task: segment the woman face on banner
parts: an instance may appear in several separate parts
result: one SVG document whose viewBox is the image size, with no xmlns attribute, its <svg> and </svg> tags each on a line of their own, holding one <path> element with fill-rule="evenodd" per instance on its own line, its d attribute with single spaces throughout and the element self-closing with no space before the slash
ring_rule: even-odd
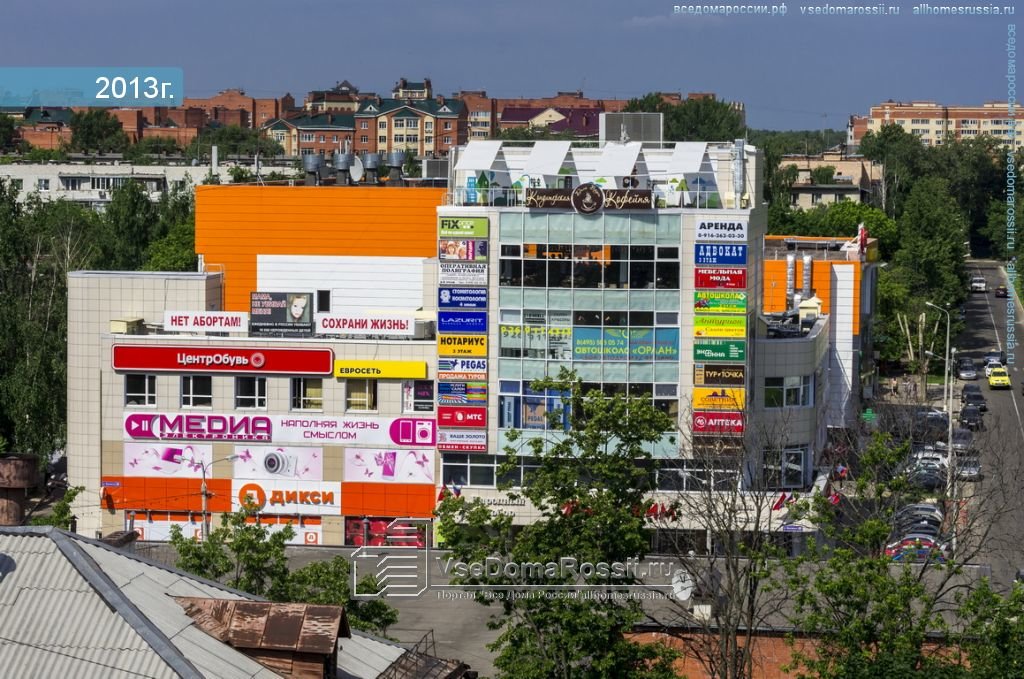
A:
<svg viewBox="0 0 1024 679">
<path fill-rule="evenodd" d="M 289 317 L 292 322 L 300 322 L 303 320 L 308 302 L 308 298 L 300 295 L 296 295 L 291 298 L 289 306 Z"/>
</svg>

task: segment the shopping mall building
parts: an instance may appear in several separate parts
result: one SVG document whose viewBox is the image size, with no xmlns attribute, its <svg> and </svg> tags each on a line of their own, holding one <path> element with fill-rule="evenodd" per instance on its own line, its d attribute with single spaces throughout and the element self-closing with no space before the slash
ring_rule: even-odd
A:
<svg viewBox="0 0 1024 679">
<path fill-rule="evenodd" d="M 195 246 L 201 263 L 198 273 L 74 272 L 69 278 L 68 453 L 70 482 L 87 488 L 75 507 L 80 526 L 90 533 L 134 528 L 146 539 L 165 540 L 172 524 L 199 535 L 205 513 L 214 523 L 248 497 L 261 504 L 260 520 L 270 526 L 294 525 L 296 543 L 324 545 L 394 544 L 406 539 L 387 530 L 391 518 L 429 517 L 444 486 L 512 513 L 520 525 L 536 519 L 535 509 L 497 490 L 496 455 L 510 445 L 509 430 L 551 441 L 564 434 L 548 417 L 560 397 L 531 389 L 531 381 L 571 367 L 588 388 L 646 397 L 679 424 L 653 445 L 660 498 L 700 489 L 695 485 L 810 491 L 821 477 L 828 428 L 851 424 L 847 411 L 835 413 L 836 396 L 854 414 L 860 380 L 836 357 L 837 333 L 852 333 L 835 315 L 868 313 L 838 305 L 848 280 L 793 260 L 765 291 L 765 208 L 761 202 L 761 156 L 744 142 L 574 147 L 567 142 L 538 142 L 528 146 L 472 141 L 454 155 L 448 190 L 376 186 L 272 187 L 198 186 Z M 863 245 L 832 244 L 845 260 L 867 261 Z M 782 510 L 758 529 L 799 531 Z M 524 455 L 517 478 L 535 461 Z M 849 284 L 867 285 L 859 273 Z"/>
</svg>

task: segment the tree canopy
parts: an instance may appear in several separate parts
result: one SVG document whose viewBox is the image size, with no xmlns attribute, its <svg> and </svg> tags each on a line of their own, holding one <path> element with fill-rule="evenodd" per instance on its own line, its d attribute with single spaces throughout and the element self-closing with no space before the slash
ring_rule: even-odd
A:
<svg viewBox="0 0 1024 679">
<path fill-rule="evenodd" d="M 73 151 L 85 153 L 97 152 L 102 153 L 118 153 L 124 151 L 129 145 L 128 137 L 123 131 L 121 123 L 105 109 L 89 109 L 72 113 L 70 124 L 72 135 L 70 146 Z"/>
<path fill-rule="evenodd" d="M 730 103 L 717 100 L 711 97 L 691 98 L 677 104 L 664 101 L 660 93 L 655 92 L 630 100 L 624 110 L 628 112 L 657 112 L 663 114 L 664 124 L 664 139 L 671 141 L 731 141 L 744 136 L 745 128 L 742 113 Z"/>
</svg>

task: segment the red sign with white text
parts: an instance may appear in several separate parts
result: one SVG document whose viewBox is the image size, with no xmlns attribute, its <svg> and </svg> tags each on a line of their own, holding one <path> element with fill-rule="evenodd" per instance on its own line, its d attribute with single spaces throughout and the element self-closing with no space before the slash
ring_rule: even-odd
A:
<svg viewBox="0 0 1024 679">
<path fill-rule="evenodd" d="M 439 406 L 437 410 L 437 422 L 439 427 L 485 428 L 487 423 L 487 407 L 480 407 Z"/>
<path fill-rule="evenodd" d="M 311 374 L 316 375 L 333 374 L 334 364 L 333 350 L 329 349 L 248 348 L 192 346 L 114 345 L 112 351 L 112 365 L 114 370 L 130 370 L 160 372 L 221 372 L 267 374 Z"/>
<path fill-rule="evenodd" d="M 692 430 L 695 435 L 740 435 L 744 433 L 743 413 L 727 412 L 695 411 L 693 415 L 693 425 Z"/>
<path fill-rule="evenodd" d="M 713 289 L 745 289 L 747 285 L 747 270 L 742 268 L 706 268 L 696 267 L 694 271 L 694 282 L 696 288 Z"/>
</svg>

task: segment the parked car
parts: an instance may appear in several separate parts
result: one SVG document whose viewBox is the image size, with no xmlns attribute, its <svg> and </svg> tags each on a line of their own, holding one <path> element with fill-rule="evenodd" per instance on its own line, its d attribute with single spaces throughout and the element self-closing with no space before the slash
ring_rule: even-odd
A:
<svg viewBox="0 0 1024 679">
<path fill-rule="evenodd" d="M 1003 364 L 999 361 L 995 359 L 987 359 L 984 370 L 986 378 L 989 378 L 991 375 L 993 370 L 1003 368 Z"/>
<path fill-rule="evenodd" d="M 970 284 L 970 288 L 971 292 L 987 292 L 987 283 L 985 278 L 981 276 L 975 276 L 971 278 Z"/>
<path fill-rule="evenodd" d="M 894 521 L 898 521 L 905 520 L 909 518 L 926 517 L 936 520 L 941 524 L 944 517 L 942 510 L 937 504 L 931 503 L 913 503 L 901 507 L 894 515 Z"/>
<path fill-rule="evenodd" d="M 912 442 L 927 443 L 933 443 L 940 438 L 946 439 L 949 423 L 948 415 L 942 411 L 932 410 L 916 412 L 912 423 L 911 438 Z"/>
<path fill-rule="evenodd" d="M 993 368 L 988 377 L 988 380 L 990 388 L 1011 388 L 1011 382 L 1007 370 L 1003 367 Z"/>
<path fill-rule="evenodd" d="M 1006 355 L 1004 351 L 993 349 L 986 353 L 983 359 L 983 362 L 986 363 L 993 359 L 997 361 L 1002 365 L 1005 365 L 1006 361 Z"/>
<path fill-rule="evenodd" d="M 974 431 L 979 430 L 983 428 L 983 414 L 978 406 L 974 405 L 967 405 L 962 408 L 959 415 L 959 426 Z"/>
<path fill-rule="evenodd" d="M 987 402 L 984 396 L 980 391 L 972 390 L 963 394 L 961 401 L 963 405 L 977 406 L 981 412 L 985 412 L 988 410 L 987 406 Z M 967 386 L 978 387 L 978 385 L 964 385 Z"/>
<path fill-rule="evenodd" d="M 946 560 L 945 553 L 945 546 L 926 537 L 916 538 L 907 538 L 887 545 L 885 552 L 886 556 L 890 557 L 893 561 L 904 562 L 924 563 L 930 561 L 944 562 Z"/>
<path fill-rule="evenodd" d="M 974 380 L 978 378 L 977 367 L 974 360 L 970 358 L 962 358 L 958 360 L 957 377 L 962 380 Z"/>
<path fill-rule="evenodd" d="M 952 446 L 954 454 L 966 454 L 973 449 L 973 431 L 958 426 L 952 430 Z M 935 442 L 935 447 L 939 452 L 944 452 L 947 447 L 947 440 L 944 438 Z"/>
<path fill-rule="evenodd" d="M 1008 291 L 1007 287 L 1003 285 L 999 285 L 995 290 L 995 296 L 998 298 L 1008 298 Z"/>
<path fill-rule="evenodd" d="M 958 479 L 966 481 L 980 481 L 982 478 L 982 473 L 980 459 L 979 455 L 969 454 L 967 455 L 960 455 L 956 457 L 956 473 Z"/>
</svg>

